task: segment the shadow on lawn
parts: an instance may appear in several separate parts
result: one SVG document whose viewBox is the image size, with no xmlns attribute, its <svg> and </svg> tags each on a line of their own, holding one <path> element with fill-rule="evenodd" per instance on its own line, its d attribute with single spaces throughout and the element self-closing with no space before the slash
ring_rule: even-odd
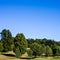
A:
<svg viewBox="0 0 60 60">
<path fill-rule="evenodd" d="M 2 54 L 2 55 L 10 57 L 17 57 L 15 55 L 11 54 Z M 35 58 L 21 58 L 19 59 L 26 60 L 31 60 Z"/>
<path fill-rule="evenodd" d="M 11 57 L 15 57 L 15 55 L 11 54 L 1 54 L 3 55 Z"/>
</svg>

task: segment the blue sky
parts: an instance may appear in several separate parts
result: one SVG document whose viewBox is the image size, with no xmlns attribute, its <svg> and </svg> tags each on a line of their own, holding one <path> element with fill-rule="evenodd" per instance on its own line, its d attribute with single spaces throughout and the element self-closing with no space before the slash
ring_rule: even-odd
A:
<svg viewBox="0 0 60 60">
<path fill-rule="evenodd" d="M 4 29 L 9 29 L 11 31 L 13 36 L 16 36 L 17 33 L 25 33 L 23 34 L 27 37 L 25 38 L 42 38 L 53 39 L 57 41 L 60 41 L 60 1 L 58 0 L 0 0 L 0 32 Z"/>
</svg>

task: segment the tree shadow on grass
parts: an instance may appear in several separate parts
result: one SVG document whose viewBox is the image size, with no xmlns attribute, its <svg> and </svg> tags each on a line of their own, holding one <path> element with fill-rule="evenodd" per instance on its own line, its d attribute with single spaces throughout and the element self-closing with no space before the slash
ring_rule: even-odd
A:
<svg viewBox="0 0 60 60">
<path fill-rule="evenodd" d="M 31 60 L 36 59 L 34 57 L 30 58 L 32 57 L 24 57 L 26 58 L 21 58 L 19 59 L 27 60 Z"/>
<path fill-rule="evenodd" d="M 1 54 L 9 57 L 15 57 L 15 55 L 11 54 Z"/>
</svg>

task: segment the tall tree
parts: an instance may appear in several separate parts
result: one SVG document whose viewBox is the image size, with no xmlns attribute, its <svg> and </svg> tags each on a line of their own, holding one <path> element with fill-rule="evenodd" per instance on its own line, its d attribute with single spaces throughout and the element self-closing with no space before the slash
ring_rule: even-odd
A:
<svg viewBox="0 0 60 60">
<path fill-rule="evenodd" d="M 13 42 L 12 35 L 10 31 L 6 29 L 3 29 L 1 33 L 1 38 L 3 45 L 3 49 L 4 47 L 3 51 L 8 51 L 12 50 L 12 46 Z"/>
<path fill-rule="evenodd" d="M 17 58 L 18 57 L 20 56 L 26 52 L 26 49 L 27 49 L 27 41 L 24 35 L 24 34 L 21 33 L 20 34 L 17 34 L 14 40 L 14 50 L 13 51 L 15 52 Z M 17 52 L 18 50 L 19 52 Z M 16 52 L 17 52 L 17 53 Z M 18 55 L 18 56 L 17 56 Z"/>
</svg>

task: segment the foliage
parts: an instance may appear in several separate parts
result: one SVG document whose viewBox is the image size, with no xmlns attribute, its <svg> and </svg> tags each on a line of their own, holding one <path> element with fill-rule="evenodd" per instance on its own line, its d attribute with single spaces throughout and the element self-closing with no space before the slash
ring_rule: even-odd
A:
<svg viewBox="0 0 60 60">
<path fill-rule="evenodd" d="M 28 51 L 27 49 L 28 56 L 31 57 L 33 56 L 33 52 L 30 48 Z"/>
<path fill-rule="evenodd" d="M 14 51 L 16 55 L 16 56 L 18 59 L 21 55 L 19 48 L 20 47 L 16 47 L 16 49 L 14 46 L 14 50 L 16 51 Z"/>
<path fill-rule="evenodd" d="M 27 41 L 24 35 L 21 33 L 22 34 L 17 34 L 14 40 L 14 48 L 15 46 L 14 53 L 16 50 L 16 48 L 18 48 L 18 52 L 19 51 L 21 55 L 25 53 L 27 48 Z"/>
<path fill-rule="evenodd" d="M 53 55 L 55 56 L 56 55 L 60 55 L 60 46 L 59 46 L 55 44 L 53 46 Z"/>
<path fill-rule="evenodd" d="M 60 57 L 60 46 L 58 46 L 57 56 L 58 54 Z"/>
<path fill-rule="evenodd" d="M 11 30 L 3 29 L 1 33 L 0 34 L 1 34 L 0 47 L 0 51 L 3 51 L 1 50 L 5 51 L 9 51 L 13 50 L 15 52 L 16 56 L 17 57 L 18 57 L 25 53 L 28 46 L 28 48 L 32 48 L 31 49 L 27 51 L 29 56 L 30 56 L 34 55 L 35 57 L 38 56 L 45 54 L 48 56 L 53 55 L 54 56 L 58 56 L 59 55 L 60 57 L 60 44 L 59 40 L 58 42 L 53 40 L 44 38 L 45 39 L 26 39 L 23 33 L 17 34 L 16 37 L 12 37 L 12 33 L 9 31 Z"/>
<path fill-rule="evenodd" d="M 8 52 L 6 51 L 11 51 L 12 50 L 11 41 L 10 40 L 12 39 L 9 38 L 5 38 L 7 39 L 2 40 L 4 50 L 3 48 L 3 51 Z"/>
<path fill-rule="evenodd" d="M 32 43 L 34 43 L 34 39 L 27 39 L 28 45 L 29 49 L 30 48 Z"/>
<path fill-rule="evenodd" d="M 8 38 L 8 37 L 11 38 L 12 36 L 11 32 L 9 30 L 5 29 L 3 29 L 1 33 L 1 39 Z"/>
<path fill-rule="evenodd" d="M 52 55 L 52 50 L 47 44 L 46 49 L 46 56 L 48 56 Z"/>
<path fill-rule="evenodd" d="M 43 43 L 41 46 L 41 54 L 45 54 L 46 50 L 46 47 Z"/>
<path fill-rule="evenodd" d="M 31 49 L 33 52 L 33 54 L 36 58 L 36 56 L 40 56 L 41 54 L 41 50 L 40 52 L 41 49 L 39 48 L 41 48 L 39 44 L 38 43 L 34 43 L 31 45 Z"/>
<path fill-rule="evenodd" d="M 13 41 L 11 32 L 9 30 L 3 29 L 1 33 L 1 38 L 4 50 L 3 48 L 3 51 L 11 51 L 12 49 L 11 45 L 13 44 Z"/>
<path fill-rule="evenodd" d="M 0 52 L 4 51 L 3 50 L 3 46 L 1 42 L 0 43 Z"/>
</svg>

